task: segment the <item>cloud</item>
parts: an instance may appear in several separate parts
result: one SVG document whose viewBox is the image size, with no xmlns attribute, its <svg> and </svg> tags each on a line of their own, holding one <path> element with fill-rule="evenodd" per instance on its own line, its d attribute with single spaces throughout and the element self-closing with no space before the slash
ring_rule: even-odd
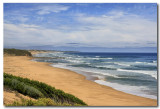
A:
<svg viewBox="0 0 160 109">
<path fill-rule="evenodd" d="M 24 16 L 20 15 L 22 16 L 17 16 L 12 19 L 17 20 L 23 23 L 29 20 L 29 18 L 25 16 Z"/>
<path fill-rule="evenodd" d="M 5 23 L 4 26 L 4 43 L 6 47 L 8 45 L 13 46 L 25 46 L 44 45 L 65 46 L 75 46 L 74 42 L 75 43 L 80 43 L 77 45 L 82 46 L 108 47 L 156 47 L 157 35 L 157 23 L 153 21 L 143 18 L 137 15 L 133 14 L 126 13 L 122 11 L 112 11 L 112 12 L 102 15 L 97 16 L 82 14 L 75 15 L 71 18 L 74 19 L 75 25 L 73 25 L 61 24 L 61 26 L 57 26 L 57 28 L 45 28 L 44 26 L 38 25 L 21 24 Z M 46 12 L 42 10 L 46 8 L 44 8 L 38 11 L 42 11 L 42 13 L 40 14 L 46 14 L 52 11 L 50 11 L 47 7 Z M 148 42 L 152 42 L 152 44 L 148 44 Z M 57 10 L 57 12 L 59 11 L 61 10 Z"/>
<path fill-rule="evenodd" d="M 7 22 L 14 23 L 12 22 L 21 23 L 35 23 L 39 22 L 38 23 L 42 21 L 47 19 L 46 15 L 48 14 L 55 13 L 53 14 L 58 13 L 60 13 L 62 11 L 67 11 L 70 7 L 65 5 L 59 4 L 50 4 L 47 3 L 43 4 L 22 4 L 20 7 L 19 4 L 13 4 L 15 5 L 12 4 L 4 4 L 4 21 Z M 16 6 L 14 8 L 14 5 Z M 17 8 L 18 6 L 19 8 L 19 9 Z"/>
<path fill-rule="evenodd" d="M 37 14 L 41 15 L 48 14 L 53 13 L 51 12 L 57 13 L 63 11 L 65 11 L 69 9 L 69 6 L 65 6 L 57 4 L 53 4 L 55 5 L 45 5 L 41 6 L 41 5 L 36 8 L 37 12 L 38 10 Z"/>
<path fill-rule="evenodd" d="M 7 22 L 11 22 L 16 21 L 22 23 L 24 23 L 29 20 L 29 17 L 27 15 L 23 15 L 19 13 L 15 12 L 10 12 L 12 13 L 4 13 L 4 19 L 5 17 L 4 21 Z"/>
<path fill-rule="evenodd" d="M 141 44 L 141 46 L 147 46 L 146 44 L 147 41 L 151 41 L 155 42 L 155 47 L 156 45 L 157 38 L 156 40 L 157 34 L 157 23 L 153 21 L 151 21 L 147 19 L 142 18 L 139 16 L 122 12 L 111 12 L 107 15 L 97 16 L 82 16 L 78 18 L 79 22 L 80 22 L 86 25 L 84 26 L 89 26 L 87 27 L 92 29 L 89 31 L 92 35 L 89 37 L 93 39 L 99 36 L 104 40 L 100 40 L 105 43 L 110 42 L 120 42 L 125 43 L 129 42 L 131 46 L 131 44 L 136 42 Z M 101 39 L 99 39 L 94 42 L 97 43 L 95 42 Z M 108 41 L 109 40 L 111 41 Z"/>
<path fill-rule="evenodd" d="M 65 43 L 67 44 L 71 44 L 76 45 L 80 43 Z"/>
</svg>

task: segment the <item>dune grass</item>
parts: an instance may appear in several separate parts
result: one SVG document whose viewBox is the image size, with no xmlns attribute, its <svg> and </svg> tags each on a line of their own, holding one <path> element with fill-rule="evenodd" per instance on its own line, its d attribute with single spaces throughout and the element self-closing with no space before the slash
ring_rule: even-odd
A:
<svg viewBox="0 0 160 109">
<path fill-rule="evenodd" d="M 11 74 L 4 73 L 4 86 L 10 87 L 12 89 L 17 91 L 22 94 L 27 95 L 33 98 L 37 99 L 44 98 L 48 98 L 54 101 L 55 103 L 60 104 L 67 104 L 72 106 L 77 105 L 82 106 L 86 106 L 87 104 L 83 102 L 83 101 L 76 97 L 70 94 L 63 92 L 62 90 L 56 89 L 53 87 L 44 83 L 38 81 L 32 80 L 25 78 L 20 77 L 11 75 Z M 16 104 L 19 105 L 19 104 L 20 103 Z M 29 102 L 28 100 L 27 102 Z"/>
<path fill-rule="evenodd" d="M 15 49 L 4 49 L 4 54 L 7 54 L 17 56 L 32 56 L 32 55 L 29 51 L 25 50 Z"/>
<path fill-rule="evenodd" d="M 67 103 L 58 103 L 53 101 L 52 99 L 48 98 L 40 98 L 36 100 L 31 100 L 21 99 L 21 101 L 16 101 L 11 104 L 7 104 L 6 106 L 74 106 L 72 105 Z M 76 104 L 73 105 L 75 106 L 80 106 L 82 105 Z"/>
</svg>

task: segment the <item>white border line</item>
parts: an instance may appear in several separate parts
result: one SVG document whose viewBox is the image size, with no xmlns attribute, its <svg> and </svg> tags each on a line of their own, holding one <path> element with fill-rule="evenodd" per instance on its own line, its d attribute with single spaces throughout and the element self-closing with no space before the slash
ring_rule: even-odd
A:
<svg viewBox="0 0 160 109">
<path fill-rule="evenodd" d="M 158 3 L 159 6 L 160 0 L 113 0 L 115 1 L 111 0 L 0 0 L 0 109 L 6 108 L 3 105 L 3 3 Z M 134 107 L 140 109 L 145 109 L 145 107 Z M 94 108 L 95 109 L 102 109 L 99 107 L 94 107 Z M 159 39 L 160 41 L 159 37 L 158 40 L 159 38 L 158 43 L 159 41 L 158 46 L 160 46 L 160 42 Z M 23 108 L 31 109 L 31 107 L 25 107 Z M 12 106 L 12 109 L 19 109 L 22 107 L 18 108 L 13 108 Z M 59 106 L 59 109 L 64 109 L 67 107 L 61 108 Z M 67 108 L 71 109 L 74 107 L 69 107 Z M 155 107 L 151 107 L 151 109 L 157 108 Z M 158 11 L 158 14 L 160 14 L 160 11 Z M 82 107 L 76 107 L 79 109 Z M 111 108 L 114 109 L 116 109 L 116 107 Z M 92 106 L 88 108 L 93 108 Z M 35 109 L 40 108 L 40 107 L 39 107 L 38 107 Z M 102 107 L 105 108 L 109 108 L 107 107 Z M 47 108 L 45 109 L 49 109 L 51 108 Z M 45 108 L 43 107 L 41 107 L 41 108 Z M 160 56 L 159 59 L 160 61 Z M 122 106 L 121 108 L 123 108 Z M 128 106 L 127 108 L 129 108 Z M 10 107 L 9 109 L 11 109 Z"/>
</svg>

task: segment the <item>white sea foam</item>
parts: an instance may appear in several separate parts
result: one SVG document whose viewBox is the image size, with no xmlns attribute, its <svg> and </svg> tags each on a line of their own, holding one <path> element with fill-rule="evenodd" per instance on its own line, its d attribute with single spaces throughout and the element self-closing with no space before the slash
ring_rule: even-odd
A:
<svg viewBox="0 0 160 109">
<path fill-rule="evenodd" d="M 121 77 L 107 73 L 103 73 L 95 72 L 93 73 L 102 74 L 100 75 L 93 75 L 91 76 L 97 77 L 101 80 L 105 80 L 105 76 L 110 76 L 116 78 L 129 78 L 127 77 Z"/>
<path fill-rule="evenodd" d="M 135 65 L 133 64 L 139 64 L 137 65 L 142 64 L 146 65 L 147 64 L 156 66 L 157 65 L 156 61 L 154 62 L 153 60 L 153 63 L 149 62 L 143 62 L 136 61 L 136 62 L 131 64 Z"/>
<path fill-rule="evenodd" d="M 153 63 L 157 63 L 157 61 L 153 61 Z"/>
<path fill-rule="evenodd" d="M 96 60 L 105 59 L 110 60 L 114 58 L 106 58 L 94 57 L 90 58 L 92 57 L 87 57 L 84 59 L 90 59 L 91 60 L 95 59 Z"/>
<path fill-rule="evenodd" d="M 157 66 L 157 63 L 147 63 L 148 65 Z"/>
<path fill-rule="evenodd" d="M 76 60 L 70 59 L 68 59 L 66 60 L 72 63 L 83 63 L 85 61 L 78 60 L 74 59 Z"/>
<path fill-rule="evenodd" d="M 151 76 L 155 78 L 156 80 L 157 78 L 157 72 L 155 71 L 151 71 L 137 70 L 129 70 L 121 69 L 117 69 L 117 71 L 131 72 L 138 73 L 146 74 Z"/>
<path fill-rule="evenodd" d="M 136 61 L 135 63 L 146 63 L 144 62 L 140 62 Z"/>
<path fill-rule="evenodd" d="M 97 57 L 101 57 L 99 56 L 94 56 Z"/>
<path fill-rule="evenodd" d="M 112 58 L 102 58 L 105 59 L 114 59 Z"/>
<path fill-rule="evenodd" d="M 101 68 L 99 67 L 110 68 L 115 68 L 115 69 L 117 68 L 113 65 L 96 65 L 97 69 L 98 67 Z"/>
<path fill-rule="evenodd" d="M 141 62 L 138 61 L 134 62 L 115 62 L 113 63 L 121 65 L 126 66 L 131 66 L 134 65 L 132 66 L 137 65 L 146 65 L 157 66 L 157 63 L 155 62 L 151 63 L 153 62 Z M 124 64 L 125 65 L 123 65 L 123 64 Z"/>
<path fill-rule="evenodd" d="M 60 63 L 58 64 L 51 64 L 51 66 L 61 68 L 67 68 L 67 64 Z"/>
<path fill-rule="evenodd" d="M 114 63 L 119 65 L 122 66 L 130 66 L 132 65 L 122 63 L 120 62 L 114 62 Z"/>
<path fill-rule="evenodd" d="M 96 77 L 101 80 L 105 80 L 105 77 L 100 75 L 92 75 L 90 76 Z"/>
<path fill-rule="evenodd" d="M 153 95 L 146 94 L 146 93 L 141 90 L 143 90 L 147 89 L 147 87 L 141 86 L 132 86 L 126 85 L 128 86 L 116 83 L 107 82 L 102 80 L 95 80 L 96 84 L 97 83 L 111 87 L 117 90 L 118 90 L 128 93 L 140 96 L 148 98 L 157 99 L 157 96 Z"/>
<path fill-rule="evenodd" d="M 53 64 L 50 66 L 61 68 L 69 69 L 76 72 L 90 72 L 94 74 L 98 74 L 100 76 L 104 78 L 106 76 L 111 76 L 117 78 L 122 78 L 115 75 L 108 73 L 107 73 L 104 71 L 100 70 L 96 69 L 98 70 L 90 68 L 77 67 L 67 66 L 69 65 L 64 63 L 60 63 L 58 64 Z M 98 78 L 99 78 L 99 77 L 98 76 Z"/>
</svg>

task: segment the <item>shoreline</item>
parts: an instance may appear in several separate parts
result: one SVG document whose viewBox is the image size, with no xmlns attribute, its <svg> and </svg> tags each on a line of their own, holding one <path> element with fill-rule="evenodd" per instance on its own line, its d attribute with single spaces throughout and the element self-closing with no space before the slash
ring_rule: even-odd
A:
<svg viewBox="0 0 160 109">
<path fill-rule="evenodd" d="M 90 76 L 94 74 L 97 75 L 96 73 L 89 72 L 85 71 L 87 72 L 73 70 L 71 69 L 60 67 L 53 66 L 50 64 L 54 64 L 52 63 L 48 64 L 54 68 L 60 68 L 72 71 L 73 72 L 77 73 L 85 77 L 85 79 L 96 83 L 100 85 L 103 85 L 114 89 L 115 90 L 123 92 L 129 94 L 137 96 L 151 99 L 156 100 L 158 100 L 156 99 L 158 98 L 153 95 L 146 95 L 144 94 L 143 96 L 140 94 L 133 92 L 135 93 L 127 91 L 120 89 L 116 87 L 111 86 L 111 83 L 109 86 L 106 81 L 108 80 L 104 78 L 100 78 L 96 76 Z M 117 83 L 113 83 L 116 84 L 117 86 L 117 84 L 121 86 L 123 86 Z M 131 87 L 133 86 L 128 86 Z"/>
<path fill-rule="evenodd" d="M 68 66 L 63 66 L 62 64 L 62 66 L 58 64 L 54 63 L 52 63 L 48 64 L 54 68 L 57 67 L 55 68 L 60 68 L 64 69 L 69 70 L 82 75 L 85 76 L 86 80 L 90 80 L 91 81 L 100 84 L 98 85 L 102 85 L 113 88 L 113 89 L 124 92 L 125 93 L 134 95 L 146 98 L 157 100 L 157 96 L 156 95 L 152 95 L 146 94 L 145 93 L 136 91 L 137 90 L 133 91 L 131 89 L 132 89 L 137 88 L 138 90 L 138 85 L 137 87 L 135 86 L 129 86 L 128 84 L 128 86 L 121 84 L 117 83 L 113 83 L 106 81 L 106 78 L 100 74 L 98 74 L 93 71 L 93 72 L 85 70 L 87 71 L 85 71 L 80 69 L 76 69 Z M 38 58 L 42 59 L 41 58 L 47 59 L 45 58 L 53 59 L 50 57 L 35 57 L 31 60 L 38 62 L 40 61 L 33 60 Z M 39 54 L 43 53 L 41 54 L 46 53 L 50 53 L 50 52 L 45 52 L 39 51 L 39 53 L 37 52 L 33 54 L 37 54 L 36 53 L 38 54 L 41 53 Z M 127 90 L 127 88 L 126 87 L 131 88 L 129 89 L 131 90 Z M 124 88 L 120 88 L 120 87 L 124 87 Z M 48 63 L 50 62 L 45 62 L 47 63 Z M 51 54 L 52 53 L 54 52 L 51 52 Z M 46 61 L 42 61 L 44 62 Z M 124 89 L 125 87 L 126 89 Z"/>
<path fill-rule="evenodd" d="M 4 72 L 12 74 L 18 76 L 25 77 L 43 82 L 47 83 L 47 84 L 51 85 L 57 89 L 60 89 L 67 93 L 70 93 L 81 99 L 85 102 L 90 106 L 157 106 L 157 100 L 142 97 L 126 93 L 112 88 L 108 86 L 101 85 L 95 82 L 86 79 L 84 75 L 77 73 L 67 69 L 57 68 L 49 65 L 51 63 L 31 61 L 32 57 L 20 56 L 4 56 Z"/>
</svg>

